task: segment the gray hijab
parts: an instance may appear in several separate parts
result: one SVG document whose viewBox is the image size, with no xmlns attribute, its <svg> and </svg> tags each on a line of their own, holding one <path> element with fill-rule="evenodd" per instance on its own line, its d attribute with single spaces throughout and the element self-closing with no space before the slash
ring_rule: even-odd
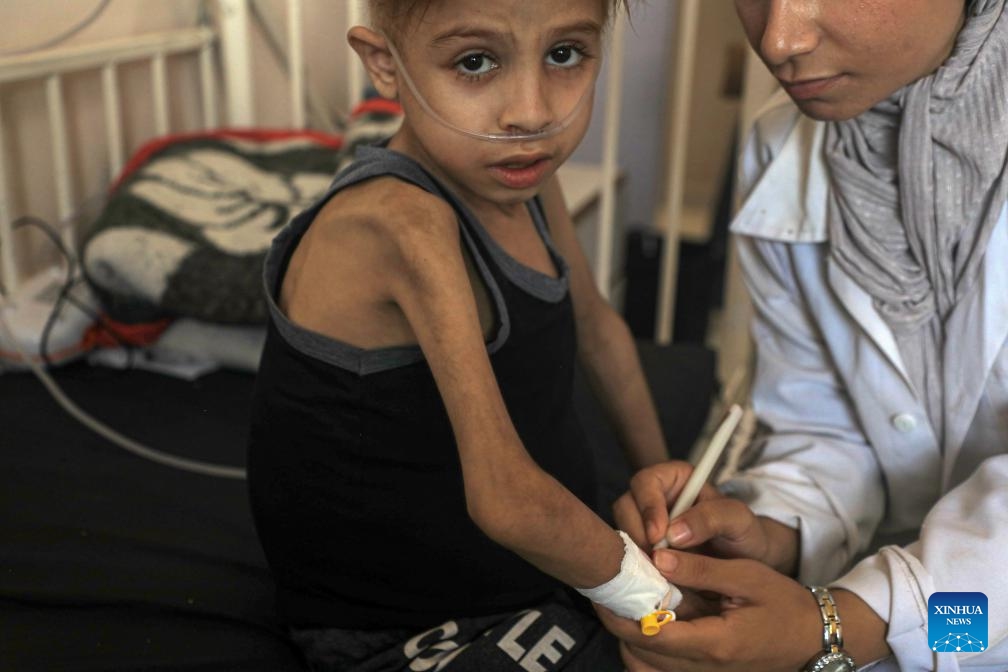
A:
<svg viewBox="0 0 1008 672">
<path fill-rule="evenodd" d="M 937 71 L 910 84 L 857 118 L 828 124 L 824 151 L 832 182 L 829 212 L 830 251 L 835 262 L 873 297 L 875 306 L 894 333 L 909 374 L 924 402 L 939 439 L 944 432 L 943 366 L 956 367 L 959 355 L 953 350 L 944 355 L 944 324 L 956 304 L 975 288 L 989 237 L 1008 197 L 1008 16 L 1004 0 L 974 0 L 967 9 L 967 18 L 949 58 Z"/>
</svg>

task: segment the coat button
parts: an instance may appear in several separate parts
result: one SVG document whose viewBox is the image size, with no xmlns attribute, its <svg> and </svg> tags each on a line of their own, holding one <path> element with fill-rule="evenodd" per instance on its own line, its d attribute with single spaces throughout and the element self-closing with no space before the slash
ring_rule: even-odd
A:
<svg viewBox="0 0 1008 672">
<path fill-rule="evenodd" d="M 892 424 L 896 430 L 903 433 L 907 433 L 913 431 L 917 426 L 917 420 L 911 413 L 900 413 L 893 416 L 891 419 Z"/>
</svg>

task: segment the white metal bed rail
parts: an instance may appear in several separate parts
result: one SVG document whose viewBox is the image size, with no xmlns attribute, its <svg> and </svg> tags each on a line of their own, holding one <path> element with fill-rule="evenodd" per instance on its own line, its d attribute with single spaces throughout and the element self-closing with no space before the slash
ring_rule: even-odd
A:
<svg viewBox="0 0 1008 672">
<path fill-rule="evenodd" d="M 117 70 L 120 65 L 145 60 L 149 62 L 156 133 L 168 133 L 168 88 L 165 65 L 167 56 L 190 53 L 198 56 L 203 126 L 217 126 L 216 86 L 213 80 L 212 51 L 216 34 L 206 26 L 172 31 L 108 40 L 93 44 L 49 49 L 28 54 L 0 58 L 0 85 L 35 80 L 44 81 L 49 131 L 52 144 L 53 176 L 59 222 L 67 222 L 73 220 L 76 205 L 63 97 L 63 77 L 83 71 L 100 71 L 105 125 L 105 136 L 110 180 L 119 173 L 125 161 L 125 151 Z M 11 292 L 19 283 L 13 239 L 10 187 L 7 171 L 10 157 L 3 141 L 3 110 L 0 106 L 0 268 L 5 289 Z M 72 227 L 64 227 L 62 234 L 68 249 L 74 250 Z"/>
<path fill-rule="evenodd" d="M 219 11 L 222 58 L 225 74 L 225 89 L 231 116 L 230 123 L 237 125 L 250 125 L 253 120 L 254 83 L 250 34 L 250 14 L 256 0 L 216 0 Z M 292 127 L 300 129 L 306 126 L 305 100 L 311 92 L 306 84 L 303 25 L 303 0 L 286 0 L 286 46 L 281 50 L 286 53 Z M 346 99 L 350 111 L 363 99 L 365 72 L 355 55 L 350 54 L 346 68 Z M 365 22 L 366 14 L 364 0 L 344 0 L 346 7 L 346 28 Z M 268 20 L 263 27 L 276 38 L 280 37 Z"/>
<path fill-rule="evenodd" d="M 203 26 L 108 40 L 92 44 L 42 50 L 26 54 L 0 58 L 0 85 L 31 80 L 45 80 L 48 123 L 53 146 L 52 161 L 59 220 L 66 223 L 74 217 L 75 202 L 64 107 L 62 77 L 82 71 L 100 70 L 110 180 L 121 172 L 127 151 L 124 144 L 121 101 L 117 76 L 118 65 L 149 60 L 155 132 L 160 135 L 169 133 L 169 94 L 166 73 L 166 57 L 190 53 L 198 55 L 202 128 L 218 127 L 218 87 L 214 75 L 213 50 L 219 36 L 227 123 L 233 127 L 252 126 L 255 122 L 252 49 L 250 37 L 249 4 L 252 0 L 216 0 L 220 31 Z M 306 92 L 303 29 L 303 0 L 286 0 L 287 38 L 286 48 L 292 129 L 306 128 Z M 0 279 L 9 292 L 19 284 L 12 228 L 12 209 L 8 176 L 9 157 L 3 136 L 3 109 L 0 105 Z M 349 58 L 347 69 L 347 99 L 352 107 L 362 99 L 364 74 L 356 58 Z M 365 14 L 363 0 L 347 0 L 347 25 L 361 23 Z M 62 232 L 69 249 L 74 250 L 72 228 Z"/>
</svg>

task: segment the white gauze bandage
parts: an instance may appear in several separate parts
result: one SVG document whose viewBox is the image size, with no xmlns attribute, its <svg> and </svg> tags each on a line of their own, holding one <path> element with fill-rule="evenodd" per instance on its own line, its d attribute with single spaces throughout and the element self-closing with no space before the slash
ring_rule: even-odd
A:
<svg viewBox="0 0 1008 672">
<path fill-rule="evenodd" d="M 682 600 L 682 595 L 678 588 L 668 582 L 654 566 L 646 555 L 624 531 L 618 531 L 624 543 L 624 553 L 619 573 L 607 582 L 594 588 L 584 589 L 577 589 L 579 593 L 596 603 L 605 607 L 622 617 L 637 620 L 662 609 L 674 610 Z"/>
</svg>

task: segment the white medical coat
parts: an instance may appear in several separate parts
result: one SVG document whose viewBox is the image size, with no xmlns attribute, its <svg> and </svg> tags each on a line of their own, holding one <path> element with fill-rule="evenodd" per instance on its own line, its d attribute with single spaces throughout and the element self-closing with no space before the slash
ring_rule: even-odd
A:
<svg viewBox="0 0 1008 672">
<path fill-rule="evenodd" d="M 846 588 L 858 594 L 889 624 L 888 641 L 895 655 L 874 669 L 931 670 L 1008 670 L 1008 311 L 1008 210 L 1003 212 L 991 235 L 978 287 L 948 318 L 946 350 L 956 350 L 962 368 L 945 370 L 945 399 L 954 406 L 944 438 L 935 437 L 924 406 L 907 375 L 895 339 L 865 291 L 829 258 L 826 214 L 829 183 L 821 148 L 825 125 L 802 115 L 786 96 L 779 95 L 763 110 L 739 161 L 743 204 L 732 226 L 755 311 L 753 334 L 758 349 L 752 406 L 769 435 L 756 444 L 756 463 L 724 487 L 749 503 L 755 512 L 799 529 L 801 541 L 800 581 Z M 984 592 L 989 600 L 989 640 L 986 652 L 970 654 L 933 653 L 927 637 L 927 599 L 935 591 Z M 888 535 L 911 543 L 888 545 L 864 555 Z"/>
</svg>

